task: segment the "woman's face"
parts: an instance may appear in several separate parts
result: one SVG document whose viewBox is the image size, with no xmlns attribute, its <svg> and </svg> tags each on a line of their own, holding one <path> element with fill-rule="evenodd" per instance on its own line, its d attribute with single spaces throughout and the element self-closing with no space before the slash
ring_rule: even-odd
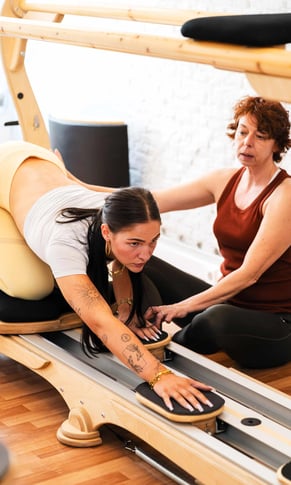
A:
<svg viewBox="0 0 291 485">
<path fill-rule="evenodd" d="M 267 162 L 273 163 L 273 152 L 277 151 L 276 143 L 274 139 L 270 138 L 268 134 L 258 130 L 257 121 L 255 117 L 248 114 L 241 117 L 238 124 L 235 135 L 235 146 L 237 158 L 244 166 L 253 167 L 265 164 Z"/>
<path fill-rule="evenodd" d="M 106 224 L 102 224 L 102 233 L 105 240 L 109 240 L 111 247 L 113 257 L 118 260 L 121 264 L 126 266 L 131 271 L 137 273 L 143 270 L 144 266 L 151 257 L 155 248 L 160 235 L 160 221 L 148 221 L 150 222 L 141 223 L 130 226 L 116 233 L 112 233 Z"/>
</svg>

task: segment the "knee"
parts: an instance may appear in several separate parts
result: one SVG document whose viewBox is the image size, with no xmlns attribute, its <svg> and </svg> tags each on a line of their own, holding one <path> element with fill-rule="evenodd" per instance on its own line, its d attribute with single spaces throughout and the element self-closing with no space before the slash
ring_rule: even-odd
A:
<svg viewBox="0 0 291 485">
<path fill-rule="evenodd" d="M 217 339 L 221 335 L 227 333 L 229 326 L 233 326 L 233 321 L 228 310 L 228 305 L 222 304 L 218 304 L 210 307 L 202 312 L 196 316 L 193 320 L 198 331 L 206 335 L 213 336 Z"/>
<path fill-rule="evenodd" d="M 228 324 L 226 305 L 222 304 L 218 304 L 211 307 L 196 315 L 191 322 L 180 331 L 178 331 L 174 336 L 172 340 L 190 349 L 203 354 L 215 353 L 221 349 L 221 335 L 227 332 L 226 327 Z"/>
</svg>

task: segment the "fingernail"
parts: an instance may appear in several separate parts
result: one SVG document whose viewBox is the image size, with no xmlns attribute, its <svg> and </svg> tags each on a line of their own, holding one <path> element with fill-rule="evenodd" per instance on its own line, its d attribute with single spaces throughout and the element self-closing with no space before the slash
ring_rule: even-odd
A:
<svg viewBox="0 0 291 485">
<path fill-rule="evenodd" d="M 199 403 L 195 405 L 195 407 L 198 411 L 203 412 L 203 408 Z"/>
<path fill-rule="evenodd" d="M 189 404 L 188 403 L 187 408 L 190 412 L 193 412 L 194 410 L 194 408 Z"/>
<path fill-rule="evenodd" d="M 213 404 L 208 400 L 207 399 L 206 403 L 209 407 L 213 407 Z"/>
<path fill-rule="evenodd" d="M 167 406 L 170 411 L 174 411 L 172 410 L 174 409 L 172 405 L 168 405 L 170 406 Z"/>
</svg>

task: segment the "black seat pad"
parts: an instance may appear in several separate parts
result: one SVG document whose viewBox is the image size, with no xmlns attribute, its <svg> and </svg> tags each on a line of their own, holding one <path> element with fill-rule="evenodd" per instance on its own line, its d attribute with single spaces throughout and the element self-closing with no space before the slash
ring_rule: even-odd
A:
<svg viewBox="0 0 291 485">
<path fill-rule="evenodd" d="M 72 312 L 71 308 L 64 299 L 59 290 L 56 287 L 51 294 L 40 300 L 27 300 L 11 297 L 0 290 L 0 321 L 7 322 L 34 322 L 48 320 L 53 320 L 57 318 L 61 315 L 68 312 Z"/>
</svg>

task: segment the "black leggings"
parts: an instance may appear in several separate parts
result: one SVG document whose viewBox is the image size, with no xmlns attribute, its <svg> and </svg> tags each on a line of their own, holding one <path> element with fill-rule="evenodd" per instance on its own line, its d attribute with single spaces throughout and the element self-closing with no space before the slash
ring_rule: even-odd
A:
<svg viewBox="0 0 291 485">
<path fill-rule="evenodd" d="M 291 360 L 291 314 L 275 314 L 262 311 L 246 309 L 225 303 L 214 305 L 203 311 L 189 314 L 184 319 L 175 319 L 175 323 L 183 329 L 178 331 L 172 339 L 178 343 L 199 353 L 208 354 L 223 350 L 243 367 L 248 368 L 265 368 L 277 366 L 284 364 Z M 204 290 L 212 286 L 207 283 L 176 268 L 154 256 L 147 265 L 146 272 L 158 289 L 164 304 L 172 304 Z"/>
</svg>

